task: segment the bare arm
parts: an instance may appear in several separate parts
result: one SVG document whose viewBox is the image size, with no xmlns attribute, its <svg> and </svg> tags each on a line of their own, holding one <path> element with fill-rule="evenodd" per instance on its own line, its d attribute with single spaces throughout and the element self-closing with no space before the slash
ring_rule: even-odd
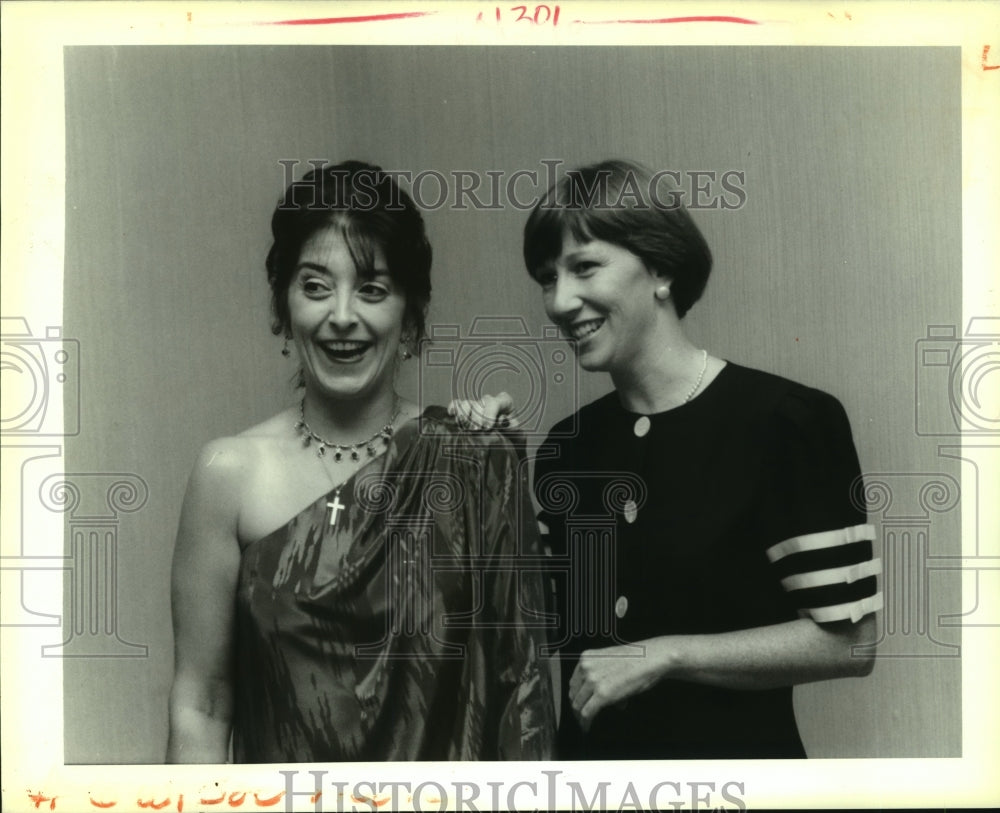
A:
<svg viewBox="0 0 1000 813">
<path fill-rule="evenodd" d="M 873 656 L 855 655 L 852 646 L 875 641 L 875 617 L 870 613 L 855 624 L 848 621 L 824 624 L 805 618 L 774 625 L 718 634 L 663 636 L 639 642 L 645 649 L 644 654 L 633 647 L 616 647 L 584 651 L 571 679 L 569 695 L 573 711 L 585 730 L 600 710 L 650 688 L 661 680 L 675 679 L 739 690 L 766 689 L 828 679 L 869 674 L 874 664 Z"/>
<path fill-rule="evenodd" d="M 175 641 L 175 674 L 169 702 L 170 729 L 166 759 L 172 763 L 225 763 L 228 759 L 232 711 L 234 602 L 240 558 L 237 527 L 239 513 L 238 486 L 243 466 L 241 457 L 230 439 L 209 443 L 198 459 L 188 485 L 177 536 L 172 572 L 172 611 Z"/>
</svg>

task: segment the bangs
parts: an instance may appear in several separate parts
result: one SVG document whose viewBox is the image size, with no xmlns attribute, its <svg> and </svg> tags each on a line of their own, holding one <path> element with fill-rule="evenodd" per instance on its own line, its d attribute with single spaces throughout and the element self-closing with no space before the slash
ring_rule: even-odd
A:
<svg viewBox="0 0 1000 813">
<path fill-rule="evenodd" d="M 536 206 L 525 225 L 523 251 L 525 265 L 532 276 L 562 253 L 565 235 L 569 233 L 577 242 L 600 240 L 627 245 L 630 236 L 645 226 L 641 214 L 652 208 L 647 194 L 649 172 L 641 165 L 625 161 L 607 161 L 569 172 L 553 186 Z"/>
<path fill-rule="evenodd" d="M 376 250 L 381 250 L 387 266 L 386 270 L 395 280 L 396 274 L 383 242 L 371 233 L 371 229 L 361 228 L 353 218 L 335 217 L 331 224 L 339 227 L 340 233 L 349 252 L 359 277 L 368 278 L 374 278 L 378 272 L 375 265 L 375 258 Z"/>
<path fill-rule="evenodd" d="M 541 268 L 558 258 L 563 250 L 563 241 L 567 234 L 580 243 L 598 240 L 629 246 L 628 236 L 634 234 L 638 227 L 632 222 L 634 211 L 626 207 L 594 207 L 574 205 L 550 205 L 542 204 L 534 210 L 525 226 L 523 250 L 524 263 L 529 273 L 534 277 Z"/>
<path fill-rule="evenodd" d="M 594 212 L 588 209 L 576 207 L 547 206 L 543 204 L 534 210 L 525 226 L 523 249 L 523 256 L 526 268 L 531 276 L 536 276 L 539 270 L 559 257 L 563 249 L 564 236 L 568 233 L 577 241 L 583 243 L 595 239 L 600 229 L 600 224 Z"/>
</svg>

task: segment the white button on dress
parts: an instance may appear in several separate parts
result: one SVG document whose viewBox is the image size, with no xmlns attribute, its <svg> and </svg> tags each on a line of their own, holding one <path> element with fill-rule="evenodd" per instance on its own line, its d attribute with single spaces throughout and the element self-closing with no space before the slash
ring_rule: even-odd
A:
<svg viewBox="0 0 1000 813">
<path fill-rule="evenodd" d="M 623 511 L 624 517 L 627 523 L 632 524 L 636 521 L 638 511 L 636 503 L 630 499 L 624 504 Z"/>
<path fill-rule="evenodd" d="M 615 603 L 615 613 L 618 619 L 624 618 L 628 609 L 628 599 L 624 596 L 620 596 Z"/>
</svg>

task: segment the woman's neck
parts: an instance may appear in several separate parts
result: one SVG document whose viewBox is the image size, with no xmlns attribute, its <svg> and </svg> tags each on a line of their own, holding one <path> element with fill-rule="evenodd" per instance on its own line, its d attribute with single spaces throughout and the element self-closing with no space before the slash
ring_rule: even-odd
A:
<svg viewBox="0 0 1000 813">
<path fill-rule="evenodd" d="M 622 405 L 629 411 L 647 414 L 661 412 L 685 403 L 703 376 L 707 360 L 707 354 L 688 340 L 678 324 L 671 324 L 663 328 L 647 345 L 645 350 L 624 369 L 611 371 L 611 376 Z"/>
<path fill-rule="evenodd" d="M 364 440 L 377 432 L 396 417 L 400 399 L 392 388 L 366 398 L 348 399 L 334 399 L 321 396 L 307 386 L 303 401 L 303 416 L 310 429 L 319 436 L 335 444 L 350 445 Z"/>
</svg>

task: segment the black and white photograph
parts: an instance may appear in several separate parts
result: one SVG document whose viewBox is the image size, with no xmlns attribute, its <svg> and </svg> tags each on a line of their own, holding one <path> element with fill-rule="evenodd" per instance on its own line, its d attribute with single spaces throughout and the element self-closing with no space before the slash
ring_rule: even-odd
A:
<svg viewBox="0 0 1000 813">
<path fill-rule="evenodd" d="M 8 810 L 743 809 L 758 807 L 990 806 L 1000 789 L 982 768 L 994 759 L 998 706 L 989 688 L 1000 628 L 1000 531 L 994 509 L 1000 444 L 1000 312 L 995 279 L 997 160 L 989 153 L 1000 97 L 1000 18 L 984 4 L 830 7 L 813 4 L 588 3 L 510 6 L 483 3 L 81 4 L 44 23 L 45 3 L 4 4 L 3 307 L 3 804 Z"/>
</svg>

